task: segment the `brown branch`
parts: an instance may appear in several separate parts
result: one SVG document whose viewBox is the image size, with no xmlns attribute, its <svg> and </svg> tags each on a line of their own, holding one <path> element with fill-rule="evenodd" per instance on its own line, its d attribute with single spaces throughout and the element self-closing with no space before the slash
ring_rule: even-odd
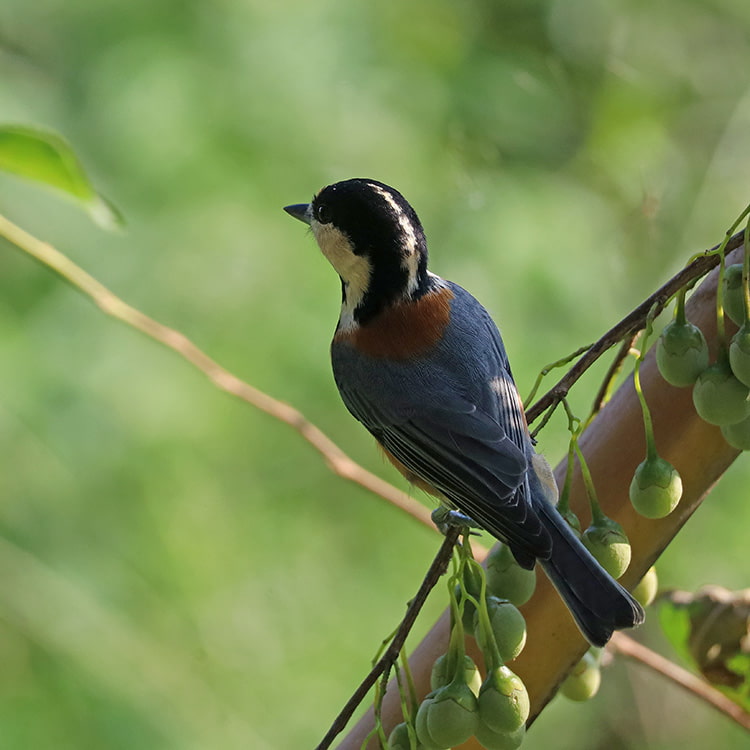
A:
<svg viewBox="0 0 750 750">
<path fill-rule="evenodd" d="M 329 748 L 334 739 L 345 727 L 356 709 L 380 676 L 386 676 L 397 659 L 412 627 L 429 594 L 445 571 L 449 562 L 460 532 L 460 527 L 450 527 L 440 548 L 429 568 L 414 598 L 410 601 L 404 618 L 385 652 L 352 695 L 334 721 L 331 727 L 315 750 L 325 750 Z"/>
<path fill-rule="evenodd" d="M 696 675 L 676 664 L 622 633 L 615 633 L 608 645 L 608 650 L 639 663 L 669 680 L 710 705 L 725 716 L 730 718 L 746 730 L 750 732 L 750 714 L 714 687 Z"/>
<path fill-rule="evenodd" d="M 57 273 L 64 280 L 92 299 L 104 313 L 125 323 L 174 351 L 205 374 L 215 386 L 294 428 L 324 459 L 331 470 L 338 476 L 355 483 L 388 501 L 433 530 L 429 509 L 399 489 L 366 470 L 350 458 L 329 438 L 299 411 L 287 404 L 272 397 L 243 381 L 219 365 L 183 334 L 158 322 L 125 302 L 63 254 L 47 243 L 41 241 L 0 215 L 0 234 L 14 245 Z"/>
<path fill-rule="evenodd" d="M 641 382 L 650 406 L 659 453 L 677 468 L 683 479 L 683 497 L 677 508 L 666 518 L 651 520 L 638 515 L 630 502 L 627 490 L 636 467 L 643 459 L 646 449 L 641 407 L 631 379 L 623 383 L 583 434 L 580 445 L 594 480 L 602 509 L 623 526 L 632 544 L 632 562 L 620 581 L 626 588 L 633 588 L 700 504 L 713 485 L 740 452 L 728 446 L 719 429 L 700 420 L 693 406 L 691 390 L 673 388 L 659 376 L 652 347 L 641 367 Z M 527 647 L 509 666 L 523 681 L 529 693 L 532 721 L 542 711 L 574 664 L 587 651 L 588 645 L 547 577 L 538 573 L 535 595 L 521 609 L 527 623 Z M 413 651 L 409 663 L 419 695 L 428 693 L 432 663 L 447 647 L 450 632 L 449 615 L 447 610 Z M 715 268 L 690 298 L 688 305 L 688 318 L 702 329 L 711 350 L 716 351 L 716 287 L 718 274 Z M 580 472 L 575 471 L 570 496 L 571 507 L 584 524 L 588 523 L 590 508 Z M 369 710 L 342 742 L 339 750 L 359 750 L 373 725 L 373 713 Z M 383 703 L 383 724 L 386 729 L 401 720 L 400 705 L 391 685 Z M 558 487 L 564 482 L 566 464 L 564 460 L 555 471 Z M 467 651 L 475 661 L 482 658 L 469 641 Z M 471 739 L 462 748 L 479 748 L 479 743 Z M 741 251 L 737 250 L 727 262 L 736 262 Z M 368 750 L 377 746 L 371 741 Z"/>
<path fill-rule="evenodd" d="M 433 529 L 428 510 L 401 491 L 362 468 L 296 409 L 271 397 L 238 378 L 220 366 L 180 332 L 163 325 L 127 304 L 56 249 L 32 236 L 0 215 L 0 235 L 54 271 L 70 284 L 91 298 L 103 312 L 131 326 L 173 350 L 205 374 L 218 388 L 250 404 L 292 427 L 317 450 L 335 474 L 377 494 Z M 557 384 L 532 406 L 527 413 L 530 422 L 562 399 L 577 380 L 601 355 L 618 342 L 642 329 L 649 312 L 655 308 L 658 314 L 680 287 L 693 283 L 718 263 L 718 257 L 708 251 L 678 273 L 589 348 L 584 355 Z M 319 747 L 326 748 L 343 727 L 353 711 L 380 675 L 391 667 L 427 595 L 439 576 L 434 574 L 444 550 L 453 546 L 449 535 L 444 542 L 415 598 L 411 603 L 397 634 L 384 655 L 347 704 Z M 727 252 L 742 244 L 742 234 L 732 236 L 727 245 Z M 445 616 L 436 627 L 445 631 Z M 428 579 L 435 579 L 427 588 Z M 477 555 L 484 556 L 481 547 Z"/>
<path fill-rule="evenodd" d="M 565 398 L 573 385 L 605 352 L 624 338 L 634 334 L 642 329 L 650 312 L 654 310 L 654 316 L 658 315 L 677 291 L 683 287 L 695 282 L 719 263 L 719 256 L 713 253 L 719 248 L 719 244 L 698 257 L 670 279 L 639 305 L 591 346 L 588 350 L 555 385 L 529 408 L 526 413 L 528 424 L 532 423 L 545 411 Z M 742 245 L 744 232 L 738 232 L 730 238 L 726 246 L 726 253 Z"/>
</svg>

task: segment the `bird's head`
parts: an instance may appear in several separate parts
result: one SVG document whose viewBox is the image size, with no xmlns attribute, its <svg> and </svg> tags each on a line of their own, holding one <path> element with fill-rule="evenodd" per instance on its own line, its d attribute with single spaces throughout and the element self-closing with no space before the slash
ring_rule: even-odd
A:
<svg viewBox="0 0 750 750">
<path fill-rule="evenodd" d="M 403 196 L 393 188 L 371 179 L 351 179 L 327 186 L 316 195 L 310 204 L 298 204 L 284 207 L 288 213 L 309 225 L 321 250 L 342 279 L 343 297 L 341 326 L 364 325 L 385 308 L 397 301 L 420 296 L 428 287 L 427 248 L 423 228 L 415 212 Z"/>
</svg>

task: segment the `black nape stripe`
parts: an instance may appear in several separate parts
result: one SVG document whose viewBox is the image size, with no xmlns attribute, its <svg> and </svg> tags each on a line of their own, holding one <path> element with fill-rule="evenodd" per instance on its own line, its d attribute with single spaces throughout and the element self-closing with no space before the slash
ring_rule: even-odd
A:
<svg viewBox="0 0 750 750">
<path fill-rule="evenodd" d="M 416 288 L 410 294 L 416 299 L 431 288 L 427 271 L 427 244 L 421 223 L 412 207 L 398 191 L 382 183 L 367 179 L 351 179 L 323 188 L 313 201 L 314 209 L 324 204 L 334 226 L 349 237 L 354 253 L 368 258 L 372 269 L 369 286 L 363 299 L 354 312 L 354 319 L 361 325 L 365 325 L 392 303 L 406 296 L 410 285 L 407 257 L 412 253 L 418 253 Z"/>
</svg>

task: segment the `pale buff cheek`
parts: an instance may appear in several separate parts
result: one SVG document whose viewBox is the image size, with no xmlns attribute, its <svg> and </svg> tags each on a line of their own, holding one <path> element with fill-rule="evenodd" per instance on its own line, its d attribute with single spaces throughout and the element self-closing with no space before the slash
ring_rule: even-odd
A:
<svg viewBox="0 0 750 750">
<path fill-rule="evenodd" d="M 354 254 L 350 241 L 344 234 L 329 224 L 321 224 L 313 220 L 311 227 L 321 251 L 347 285 L 347 300 L 350 305 L 356 306 L 362 299 L 369 285 L 371 273 L 370 263 L 365 257 Z"/>
</svg>

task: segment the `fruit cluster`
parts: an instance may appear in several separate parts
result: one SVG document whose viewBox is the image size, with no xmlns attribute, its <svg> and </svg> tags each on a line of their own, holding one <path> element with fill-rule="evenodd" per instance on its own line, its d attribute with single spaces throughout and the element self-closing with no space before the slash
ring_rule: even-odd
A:
<svg viewBox="0 0 750 750">
<path fill-rule="evenodd" d="M 720 339 L 717 360 L 710 365 L 707 343 L 700 329 L 686 320 L 684 310 L 684 295 L 679 298 L 675 318 L 663 331 L 657 346 L 657 363 L 662 377 L 671 384 L 678 387 L 693 386 L 693 402 L 700 417 L 708 423 L 720 426 L 722 433 L 729 444 L 740 450 L 750 450 L 750 317 L 748 317 L 747 278 L 742 263 L 726 267 L 720 297 L 720 305 L 731 320 L 740 327 L 727 347 Z"/>
<path fill-rule="evenodd" d="M 522 569 L 515 561 L 509 548 L 501 544 L 489 554 L 486 572 L 463 549 L 460 566 L 450 583 L 452 622 L 449 650 L 434 662 L 431 678 L 432 690 L 420 704 L 415 716 L 395 727 L 388 740 L 388 750 L 443 750 L 460 744 L 474 736 L 486 750 L 515 750 L 523 740 L 530 707 L 528 694 L 522 681 L 505 665 L 520 653 L 526 643 L 526 623 L 518 607 L 532 596 L 536 582 L 536 572 Z M 475 638 L 487 665 L 487 672 L 483 680 L 476 663 L 465 653 L 465 636 L 467 632 Z"/>
</svg>

